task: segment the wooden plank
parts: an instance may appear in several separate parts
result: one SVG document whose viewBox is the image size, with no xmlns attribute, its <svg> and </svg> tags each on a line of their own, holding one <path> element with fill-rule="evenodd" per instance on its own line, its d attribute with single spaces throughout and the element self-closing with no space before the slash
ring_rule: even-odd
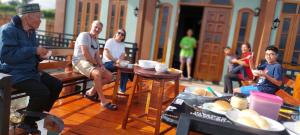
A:
<svg viewBox="0 0 300 135">
<path fill-rule="evenodd" d="M 70 97 L 58 100 L 54 106 L 50 113 L 57 116 L 63 120 L 65 124 L 64 130 L 62 134 L 83 134 L 81 135 L 90 134 L 117 134 L 140 135 L 149 135 L 154 133 L 154 128 L 143 123 L 135 121 L 128 124 L 126 129 L 122 129 L 121 126 L 127 101 L 126 97 L 123 98 L 119 97 L 118 104 L 118 111 L 111 111 L 107 110 L 99 105 L 99 103 L 95 103 L 79 95 L 75 95 Z M 134 106 L 131 111 L 138 114 L 144 112 L 144 100 L 140 100 L 138 104 L 134 104 Z M 110 97 L 113 91 L 113 87 L 104 90 L 105 97 Z M 160 129 L 163 130 L 171 126 L 161 123 Z M 167 135 L 175 135 L 175 129 L 173 129 L 165 134 Z M 166 96 L 174 97 L 173 92 L 166 92 Z M 168 87 L 172 87 L 172 85 L 167 85 L 168 90 L 172 91 L 174 90 Z M 132 82 L 129 82 L 127 86 L 132 88 Z M 139 98 L 140 99 L 146 98 L 146 93 Z M 184 87 L 179 90 L 183 91 Z M 155 102 L 155 100 L 151 100 L 151 102 Z"/>
<path fill-rule="evenodd" d="M 73 55 L 74 49 L 70 48 L 65 48 L 61 49 L 48 49 L 51 51 L 52 51 L 51 57 L 52 56 L 69 56 Z"/>
<path fill-rule="evenodd" d="M 281 90 L 278 90 L 275 94 L 283 99 L 284 102 L 295 106 L 300 106 L 300 101 L 299 101 L 295 99 L 289 94 L 283 90 L 279 89 Z"/>
<path fill-rule="evenodd" d="M 55 69 L 64 69 L 66 66 L 68 62 L 66 61 L 51 61 L 47 62 L 42 62 L 39 64 L 39 68 L 40 70 Z"/>
<path fill-rule="evenodd" d="M 296 76 L 296 80 L 294 86 L 293 98 L 299 101 L 300 103 L 300 74 L 297 74 Z"/>
</svg>

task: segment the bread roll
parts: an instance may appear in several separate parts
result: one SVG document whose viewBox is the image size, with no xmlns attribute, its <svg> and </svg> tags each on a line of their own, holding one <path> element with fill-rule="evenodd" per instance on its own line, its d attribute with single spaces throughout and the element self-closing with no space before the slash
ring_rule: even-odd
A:
<svg viewBox="0 0 300 135">
<path fill-rule="evenodd" d="M 268 124 L 267 120 L 262 117 L 258 115 L 253 115 L 251 116 L 250 116 L 255 123 L 257 124 L 260 129 L 263 129 L 268 130 L 270 127 L 269 122 Z"/>
<path fill-rule="evenodd" d="M 239 117 L 247 117 L 256 115 L 259 116 L 259 115 L 256 111 L 248 109 L 244 109 L 246 110 L 242 110 L 239 114 Z"/>
<path fill-rule="evenodd" d="M 190 93 L 200 96 L 213 97 L 214 95 L 210 92 L 206 91 L 208 90 L 202 89 L 197 89 L 193 91 Z"/>
<path fill-rule="evenodd" d="M 237 120 L 237 122 L 247 126 L 255 128 L 259 128 L 257 124 L 256 124 L 254 120 L 253 120 L 249 117 L 239 117 Z"/>
<path fill-rule="evenodd" d="M 250 118 L 253 121 L 257 127 L 256 128 L 267 130 L 271 127 L 270 126 L 267 120 L 265 119 L 261 116 L 255 111 L 254 110 L 246 109 L 247 110 L 242 110 L 239 114 L 238 119 L 243 118 L 243 119 L 247 119 L 246 121 L 249 123 L 244 124 L 251 127 L 256 127 L 250 122 L 248 122 Z M 245 122 L 245 120 L 242 121 Z"/>
<path fill-rule="evenodd" d="M 248 103 L 247 99 L 234 96 L 231 98 L 231 100 L 230 105 L 231 103 L 232 107 L 242 110 L 246 109 L 248 107 Z"/>
<path fill-rule="evenodd" d="M 294 127 L 295 127 L 295 131 L 298 133 L 300 133 L 300 121 L 296 121 Z"/>
<path fill-rule="evenodd" d="M 213 106 L 215 110 L 222 111 L 228 111 L 232 109 L 232 106 L 226 101 L 222 100 L 218 100 L 214 102 Z"/>
</svg>

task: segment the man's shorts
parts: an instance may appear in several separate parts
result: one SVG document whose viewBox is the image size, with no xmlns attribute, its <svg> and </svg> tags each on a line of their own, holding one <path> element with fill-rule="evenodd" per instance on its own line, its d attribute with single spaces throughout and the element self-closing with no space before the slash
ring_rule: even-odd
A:
<svg viewBox="0 0 300 135">
<path fill-rule="evenodd" d="M 188 57 L 180 56 L 180 62 L 182 63 L 186 62 L 187 63 L 191 63 L 192 62 L 192 58 L 194 57 Z"/>
<path fill-rule="evenodd" d="M 244 86 L 240 87 L 240 89 L 241 93 L 242 93 L 248 96 L 249 94 L 250 96 L 250 91 L 259 91 L 257 87 L 258 86 L 250 85 L 248 86 Z"/>
<path fill-rule="evenodd" d="M 76 71 L 88 77 L 89 79 L 91 74 L 91 73 L 96 67 L 86 60 L 81 60 L 77 62 L 74 66 L 75 71 Z"/>
</svg>

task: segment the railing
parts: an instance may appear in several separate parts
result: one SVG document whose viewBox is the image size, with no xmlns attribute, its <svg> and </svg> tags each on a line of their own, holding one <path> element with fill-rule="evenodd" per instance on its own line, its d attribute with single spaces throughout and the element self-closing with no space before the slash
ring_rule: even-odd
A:
<svg viewBox="0 0 300 135">
<path fill-rule="evenodd" d="M 282 63 L 282 67 L 285 69 L 285 73 L 284 74 L 288 76 L 292 79 L 295 79 L 296 78 L 296 74 L 300 73 L 300 64 L 288 63 Z"/>
<path fill-rule="evenodd" d="M 77 36 L 77 35 L 63 33 L 59 33 L 43 31 L 37 31 L 37 38 L 39 45 L 41 45 L 48 48 L 68 48 L 71 41 L 72 41 L 76 40 Z M 130 60 L 133 64 L 135 62 L 136 58 L 136 52 L 138 51 L 137 44 L 135 43 L 128 42 L 124 42 L 124 43 L 126 47 L 126 52 L 129 62 Z M 100 49 L 102 48 L 103 50 L 105 43 L 106 39 L 100 38 L 98 38 L 99 43 L 99 47 Z M 51 59 L 61 60 L 65 60 L 65 58 L 61 57 L 52 57 Z"/>
</svg>

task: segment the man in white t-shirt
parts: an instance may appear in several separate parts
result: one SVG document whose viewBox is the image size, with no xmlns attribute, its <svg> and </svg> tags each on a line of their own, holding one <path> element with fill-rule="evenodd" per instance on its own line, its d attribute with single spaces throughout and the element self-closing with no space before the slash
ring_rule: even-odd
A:
<svg viewBox="0 0 300 135">
<path fill-rule="evenodd" d="M 104 47 L 103 57 L 103 61 L 105 68 L 112 72 L 116 72 L 116 67 L 113 65 L 116 63 L 120 60 L 125 60 L 125 46 L 123 42 L 124 42 L 126 35 L 126 31 L 123 29 L 119 29 L 115 35 L 114 36 L 114 37 L 107 40 Z M 124 94 L 126 90 L 126 85 L 129 78 L 130 74 L 126 73 L 121 73 L 121 80 L 120 84 L 119 93 L 120 93 Z"/>
<path fill-rule="evenodd" d="M 99 34 L 102 30 L 103 25 L 102 23 L 98 21 L 94 21 L 92 24 L 90 32 L 84 32 L 80 33 L 76 40 L 75 44 L 73 57 L 72 62 L 73 65 L 75 70 L 88 77 L 92 79 L 93 79 L 94 85 L 91 89 L 86 92 L 86 97 L 90 98 L 94 95 L 98 95 L 99 99 L 101 102 L 100 104 L 104 107 L 110 110 L 117 110 L 117 105 L 113 104 L 106 99 L 103 94 L 102 88 L 103 84 L 110 82 L 112 78 L 112 73 L 105 69 L 105 68 L 102 63 L 100 56 L 98 39 L 97 39 Z"/>
</svg>

